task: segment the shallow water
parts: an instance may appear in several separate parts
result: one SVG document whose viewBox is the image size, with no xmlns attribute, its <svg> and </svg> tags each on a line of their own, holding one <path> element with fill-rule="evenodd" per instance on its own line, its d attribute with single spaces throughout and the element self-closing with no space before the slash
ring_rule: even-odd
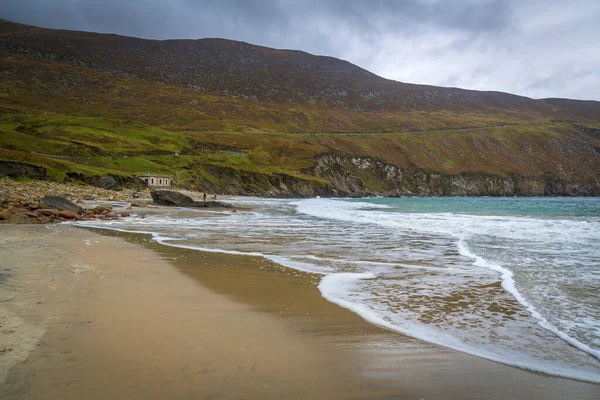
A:
<svg viewBox="0 0 600 400">
<path fill-rule="evenodd" d="M 600 199 L 568 198 L 408 198 L 350 200 L 328 199 L 288 200 L 274 199 L 235 199 L 236 204 L 256 206 L 255 210 L 208 218 L 180 217 L 176 214 L 139 219 L 135 216 L 119 221 L 84 223 L 89 226 L 150 233 L 161 243 L 201 250 L 259 255 L 291 268 L 324 275 L 319 287 L 324 298 L 354 311 L 372 323 L 428 341 L 497 361 L 542 372 L 596 382 L 600 381 L 600 212 Z"/>
</svg>

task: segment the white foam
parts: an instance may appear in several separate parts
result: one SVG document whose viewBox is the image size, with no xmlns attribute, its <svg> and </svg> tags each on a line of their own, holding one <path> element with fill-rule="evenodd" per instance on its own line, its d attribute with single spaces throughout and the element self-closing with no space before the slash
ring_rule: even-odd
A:
<svg viewBox="0 0 600 400">
<path fill-rule="evenodd" d="M 517 289 L 512 271 L 497 264 L 489 261 L 471 252 L 468 247 L 463 238 L 460 238 L 457 245 L 461 254 L 475 260 L 473 265 L 489 269 L 500 273 L 501 275 L 503 289 L 509 293 L 521 304 L 525 307 L 532 317 L 538 320 L 538 324 L 545 329 L 551 332 L 561 339 L 573 346 L 591 355 L 600 360 L 600 351 L 592 348 L 559 330 L 550 323 L 535 308 Z"/>
<path fill-rule="evenodd" d="M 333 199 L 309 199 L 292 203 L 300 213 L 320 218 L 382 226 L 392 228 L 397 228 L 409 231 L 418 231 L 431 234 L 451 235 L 457 237 L 463 237 L 469 235 L 482 235 L 509 239 L 534 241 L 542 243 L 556 241 L 571 243 L 591 244 L 600 241 L 600 221 L 594 221 L 557 219 L 544 219 L 528 217 L 475 215 L 447 213 L 397 213 L 372 210 L 377 204 L 344 201 Z M 536 231 L 536 235 L 531 235 L 532 231 Z"/>
<path fill-rule="evenodd" d="M 600 382 L 600 376 L 586 371 L 573 370 L 565 367 L 552 366 L 533 360 L 522 362 L 506 358 L 480 348 L 469 345 L 453 336 L 422 324 L 404 323 L 406 324 L 391 323 L 363 303 L 349 300 L 349 295 L 357 281 L 377 278 L 375 274 L 367 273 L 356 274 L 352 273 L 337 273 L 323 277 L 318 287 L 323 297 L 331 302 L 356 313 L 368 322 L 386 329 L 404 334 L 412 337 L 479 357 L 528 370 L 574 379 L 596 383 Z"/>
</svg>

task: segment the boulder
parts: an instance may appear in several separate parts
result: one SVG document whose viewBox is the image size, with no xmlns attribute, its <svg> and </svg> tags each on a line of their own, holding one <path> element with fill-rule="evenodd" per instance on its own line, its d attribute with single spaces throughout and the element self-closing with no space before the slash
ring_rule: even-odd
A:
<svg viewBox="0 0 600 400">
<path fill-rule="evenodd" d="M 8 221 L 12 224 L 30 224 L 32 221 L 30 217 L 23 213 L 17 213 L 19 214 L 14 214 L 10 216 Z"/>
<path fill-rule="evenodd" d="M 58 216 L 59 212 L 59 210 L 55 209 L 39 209 L 35 211 L 40 215 L 47 216 Z"/>
<path fill-rule="evenodd" d="M 234 207 L 230 204 L 216 201 L 198 201 L 196 202 L 195 203 L 195 207 L 199 207 L 218 208 L 230 208 Z"/>
<path fill-rule="evenodd" d="M 113 207 L 109 205 L 102 204 L 97 206 L 96 206 L 93 211 L 96 214 L 107 214 L 112 212 L 113 211 Z"/>
<path fill-rule="evenodd" d="M 60 211 L 71 211 L 78 214 L 84 214 L 84 209 L 62 196 L 56 196 L 48 195 L 39 200 L 40 208 L 47 209 L 56 209 Z"/>
<path fill-rule="evenodd" d="M 149 204 L 150 203 L 149 201 L 139 200 L 133 200 L 135 201 L 131 202 L 130 207 L 135 207 L 146 208 Z"/>
<path fill-rule="evenodd" d="M 171 191 L 161 190 L 159 191 L 152 191 L 151 194 L 154 204 L 167 206 L 188 207 L 195 207 L 195 201 L 190 197 L 175 191 Z"/>
<path fill-rule="evenodd" d="M 7 220 L 9 219 L 11 214 L 10 213 L 8 209 L 2 209 L 4 210 L 0 211 L 0 220 Z"/>
<path fill-rule="evenodd" d="M 102 176 L 95 179 L 92 183 L 93 185 L 104 189 L 114 189 L 120 186 L 119 185 L 118 183 L 113 177 L 109 176 Z"/>
<path fill-rule="evenodd" d="M 152 191 L 151 194 L 155 204 L 167 206 L 188 207 L 199 207 L 222 208 L 232 208 L 232 205 L 216 201 L 195 201 L 190 197 L 178 192 L 161 190 L 162 191 Z"/>
<path fill-rule="evenodd" d="M 60 212 L 59 210 L 58 216 L 63 218 L 68 219 L 80 220 L 83 217 L 76 212 L 69 210 L 61 210 Z"/>
</svg>

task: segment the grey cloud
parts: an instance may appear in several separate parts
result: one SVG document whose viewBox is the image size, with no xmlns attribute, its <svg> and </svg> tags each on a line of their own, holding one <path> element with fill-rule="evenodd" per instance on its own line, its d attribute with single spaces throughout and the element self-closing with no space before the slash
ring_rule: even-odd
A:
<svg viewBox="0 0 600 400">
<path fill-rule="evenodd" d="M 6 0 L 3 12 L 5 18 L 48 26 L 70 26 L 80 29 L 126 32 L 153 39 L 204 37 L 215 31 L 221 33 L 234 28 L 230 35 L 235 36 L 241 31 L 251 31 L 260 36 L 262 32 L 274 29 L 283 32 L 292 25 L 299 27 L 304 22 L 317 19 L 332 24 L 343 24 L 363 33 L 378 32 L 410 32 L 421 26 L 437 26 L 444 29 L 453 29 L 482 32 L 498 30 L 506 27 L 510 20 L 510 9 L 506 0 L 473 0 L 456 3 L 420 0 L 408 0 L 404 1 L 384 0 L 361 1 L 357 0 L 305 1 L 279 0 L 174 0 L 170 1 L 142 0 L 125 2 L 117 0 L 92 1 L 84 0 L 58 0 L 51 2 L 40 0 Z"/>
</svg>

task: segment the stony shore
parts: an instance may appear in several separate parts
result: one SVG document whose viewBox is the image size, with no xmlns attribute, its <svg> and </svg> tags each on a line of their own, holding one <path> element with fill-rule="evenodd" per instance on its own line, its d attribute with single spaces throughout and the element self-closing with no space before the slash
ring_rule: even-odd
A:
<svg viewBox="0 0 600 400">
<path fill-rule="evenodd" d="M 197 201 L 193 199 L 203 199 L 203 193 L 193 192 L 183 190 L 173 191 L 154 191 L 131 189 L 124 189 L 120 191 L 109 190 L 87 185 L 79 185 L 46 181 L 35 181 L 20 182 L 2 178 L 0 182 L 0 224 L 41 224 L 54 223 L 72 220 L 82 220 L 101 219 L 110 220 L 129 216 L 128 211 L 136 207 L 146 209 L 159 207 L 155 205 L 182 207 L 231 208 L 228 204 L 215 201 Z M 118 212 L 106 202 L 129 201 L 131 204 Z"/>
<path fill-rule="evenodd" d="M 64 184 L 47 181 L 39 181 L 19 182 L 8 179 L 0 179 L 0 223 L 29 224 L 40 224 L 55 223 L 70 220 L 103 219 L 117 219 L 121 216 L 127 216 L 126 213 L 119 215 L 113 212 L 112 206 L 101 205 L 88 209 L 81 207 L 84 201 L 122 201 L 137 198 L 149 197 L 149 193 L 131 190 L 115 191 L 84 185 Z"/>
</svg>

